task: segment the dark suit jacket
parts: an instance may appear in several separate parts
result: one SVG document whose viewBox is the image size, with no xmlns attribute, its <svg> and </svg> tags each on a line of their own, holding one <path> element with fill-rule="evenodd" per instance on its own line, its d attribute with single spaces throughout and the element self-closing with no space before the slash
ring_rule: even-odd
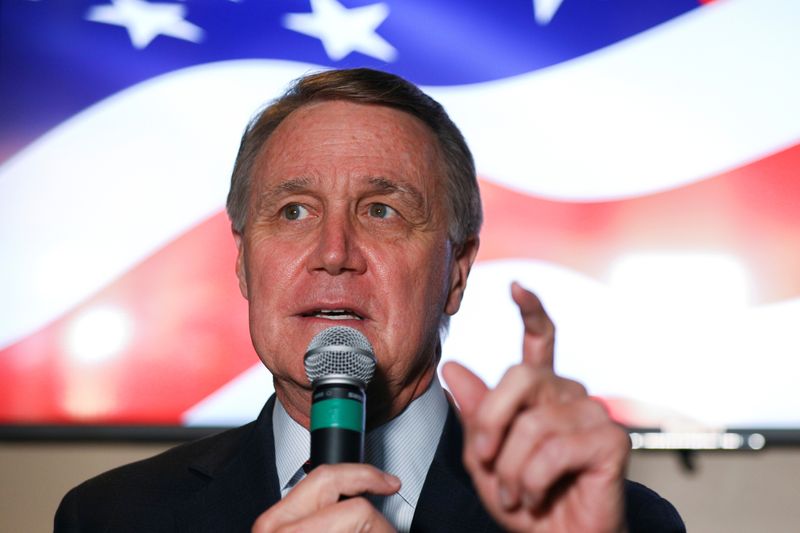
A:
<svg viewBox="0 0 800 533">
<path fill-rule="evenodd" d="M 280 499 L 272 429 L 273 396 L 267 403 L 256 421 L 241 427 L 174 448 L 152 458 L 118 468 L 87 481 L 70 491 L 63 499 L 55 517 L 55 533 L 80 532 L 249 532 L 256 517 Z M 412 531 L 469 531 L 484 532 L 501 531 L 484 509 L 461 462 L 462 429 L 452 409 L 423 487 L 412 524 Z M 627 518 L 631 532 L 684 532 L 685 528 L 678 514 L 671 504 L 642 485 L 626 481 Z"/>
</svg>

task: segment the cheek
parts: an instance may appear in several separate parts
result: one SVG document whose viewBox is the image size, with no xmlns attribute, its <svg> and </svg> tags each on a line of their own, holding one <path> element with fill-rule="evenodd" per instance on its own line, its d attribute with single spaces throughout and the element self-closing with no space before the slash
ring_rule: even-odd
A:
<svg viewBox="0 0 800 533">
<path fill-rule="evenodd" d="M 298 275 L 302 268 L 304 254 L 307 253 L 307 248 L 302 246 L 297 240 L 291 241 L 285 241 L 277 239 L 262 239 L 253 241 L 248 248 L 251 252 L 247 257 L 248 286 L 256 292 L 256 297 L 263 299 L 273 297 L 279 294 L 281 288 L 287 287 Z"/>
<path fill-rule="evenodd" d="M 381 285 L 387 289 L 383 297 L 390 318 L 389 332 L 399 337 L 399 341 L 406 344 L 419 346 L 428 336 L 438 334 L 438 325 L 446 301 L 448 282 L 446 263 L 446 250 L 436 247 L 419 250 L 405 249 L 400 254 L 393 254 L 392 261 L 384 261 L 381 271 Z"/>
<path fill-rule="evenodd" d="M 261 244 L 257 247 L 251 248 L 257 251 L 247 256 L 247 272 L 251 336 L 257 344 L 259 351 L 267 349 L 277 343 L 286 328 L 280 319 L 287 313 L 288 305 L 291 301 L 291 288 L 298 276 L 301 261 L 299 253 L 280 246 Z"/>
</svg>

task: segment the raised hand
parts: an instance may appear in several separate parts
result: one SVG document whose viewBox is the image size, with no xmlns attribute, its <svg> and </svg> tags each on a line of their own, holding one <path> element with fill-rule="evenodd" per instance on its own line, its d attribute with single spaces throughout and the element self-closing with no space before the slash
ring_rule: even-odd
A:
<svg viewBox="0 0 800 533">
<path fill-rule="evenodd" d="M 487 509 L 499 524 L 510 530 L 546 532 L 553 531 L 608 532 L 624 530 L 624 473 L 630 446 L 626 433 L 611 420 L 602 405 L 588 397 L 584 387 L 577 382 L 557 376 L 553 371 L 554 327 L 538 298 L 516 283 L 512 285 L 512 297 L 519 307 L 525 330 L 523 341 L 523 361 L 508 370 L 495 389 L 491 390 L 473 373 L 457 363 L 447 363 L 443 369 L 444 377 L 460 408 L 465 431 L 464 462 Z"/>
</svg>

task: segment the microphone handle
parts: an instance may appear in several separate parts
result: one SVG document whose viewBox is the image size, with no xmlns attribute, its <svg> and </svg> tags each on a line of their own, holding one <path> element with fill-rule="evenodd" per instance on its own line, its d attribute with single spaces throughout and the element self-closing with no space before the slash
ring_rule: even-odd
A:
<svg viewBox="0 0 800 533">
<path fill-rule="evenodd" d="M 346 462 L 364 463 L 364 440 L 366 395 L 363 388 L 348 381 L 339 382 L 327 380 L 323 384 L 315 385 L 312 393 L 311 422 L 311 445 L 310 462 L 312 468 L 321 464 L 334 464 Z"/>
</svg>

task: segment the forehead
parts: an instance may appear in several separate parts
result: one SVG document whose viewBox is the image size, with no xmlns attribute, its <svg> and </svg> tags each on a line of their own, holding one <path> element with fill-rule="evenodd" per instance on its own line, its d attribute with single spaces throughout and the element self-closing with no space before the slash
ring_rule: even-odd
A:
<svg viewBox="0 0 800 533">
<path fill-rule="evenodd" d="M 444 175 L 438 141 L 428 126 L 412 115 L 389 107 L 335 100 L 310 103 L 292 112 L 276 129 L 266 142 L 257 160 L 254 178 L 259 182 L 271 182 L 300 177 L 330 180 L 359 177 L 370 178 L 379 177 L 408 182 L 430 193 L 438 192 Z"/>
</svg>

